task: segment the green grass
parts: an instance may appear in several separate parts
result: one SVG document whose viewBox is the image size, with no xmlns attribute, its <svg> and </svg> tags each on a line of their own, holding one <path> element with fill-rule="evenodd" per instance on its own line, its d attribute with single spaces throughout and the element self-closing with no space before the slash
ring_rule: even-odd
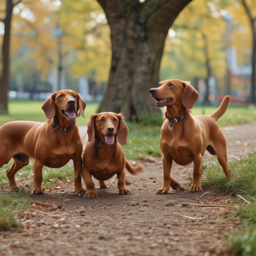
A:
<svg viewBox="0 0 256 256">
<path fill-rule="evenodd" d="M 224 173 L 222 169 L 218 163 L 213 165 L 208 168 L 203 168 L 207 170 L 203 171 L 202 185 L 205 187 L 213 186 L 227 193 L 234 193 L 240 191 L 240 193 L 245 193 L 245 197 L 256 197 L 256 152 L 251 154 L 250 154 L 248 158 L 242 159 L 239 162 L 235 161 L 228 163 L 228 168 L 231 170 L 232 180 L 230 181 L 227 180 Z"/>
<path fill-rule="evenodd" d="M 228 240 L 231 242 L 231 247 L 232 255 L 237 256 L 235 255 L 248 256 L 256 256 L 256 225 L 251 225 L 249 221 L 244 221 L 243 224 L 243 231 L 239 233 L 232 234 L 228 236 Z"/>
<path fill-rule="evenodd" d="M 162 154 L 160 148 L 160 127 L 156 126 L 144 126 L 132 123 L 128 123 L 129 131 L 127 143 L 126 145 L 122 146 L 126 157 L 128 159 L 135 159 L 144 158 L 150 156 L 159 156 Z"/>
<path fill-rule="evenodd" d="M 232 181 L 227 181 L 223 172 L 220 166 L 215 164 L 208 168 L 204 168 L 202 183 L 203 187 L 212 187 L 224 191 L 229 194 L 230 193 L 236 193 L 242 195 L 243 197 L 251 202 L 251 204 L 244 206 L 244 201 L 240 201 L 241 207 L 237 210 L 231 213 L 230 217 L 240 217 L 243 221 L 243 231 L 239 233 L 231 234 L 227 237 L 231 244 L 231 250 L 234 255 L 244 255 L 242 256 L 256 255 L 256 185 L 256 151 L 248 156 L 248 158 L 242 159 L 238 162 L 234 161 L 228 164 L 230 170 L 232 175 Z"/>
<path fill-rule="evenodd" d="M 45 122 L 47 119 L 41 107 L 45 101 L 18 100 L 11 100 L 9 104 L 9 114 L 0 114 L 0 126 L 8 122 L 16 120 L 25 120 L 32 121 Z M 77 120 L 77 124 L 82 125 L 86 125 L 89 120 L 91 114 L 95 112 L 98 106 L 98 103 L 87 103 L 87 104 L 84 114 L 85 112 L 85 117 L 84 119 L 81 115 Z"/>
<path fill-rule="evenodd" d="M 56 181 L 54 180 L 60 179 L 73 178 L 74 176 L 74 171 L 73 166 L 65 165 L 64 167 L 56 169 L 43 166 L 43 177 L 42 186 L 46 188 L 54 187 L 55 186 L 54 182 Z M 32 178 L 33 170 L 33 161 L 30 161 L 29 165 L 23 167 L 20 171 L 19 170 L 15 176 L 16 180 L 18 178 L 23 178 L 27 177 L 31 175 L 31 179 L 28 181 L 32 186 L 33 182 L 33 176 Z M 6 175 L 6 170 L 12 165 L 13 161 L 11 160 L 9 163 L 0 168 L 0 185 L 7 185 L 9 184 L 8 179 Z"/>
<path fill-rule="evenodd" d="M 217 122 L 220 127 L 230 125 L 234 125 L 238 124 L 249 123 L 255 120 L 256 120 L 256 108 L 248 108 L 230 105 L 227 110 L 226 112 Z M 197 107 L 192 108 L 192 115 L 202 115 L 203 113 L 203 108 L 201 107 L 195 106 Z M 218 106 L 214 107 L 216 106 L 212 107 L 205 107 L 205 115 L 209 115 L 213 113 L 214 113 Z"/>
<path fill-rule="evenodd" d="M 27 200 L 28 196 L 27 192 L 23 189 L 22 189 L 20 193 L 0 193 L 0 231 L 4 231 L 14 227 L 21 227 L 22 225 L 15 220 L 14 214 L 17 214 L 22 212 L 30 207 L 30 205 Z"/>
</svg>

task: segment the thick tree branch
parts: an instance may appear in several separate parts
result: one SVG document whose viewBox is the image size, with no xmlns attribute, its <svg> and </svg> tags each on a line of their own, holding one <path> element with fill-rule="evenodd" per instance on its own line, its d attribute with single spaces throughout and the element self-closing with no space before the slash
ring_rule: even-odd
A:
<svg viewBox="0 0 256 256">
<path fill-rule="evenodd" d="M 245 0 L 243 0 L 241 1 L 243 6 L 244 6 L 246 12 L 251 22 L 252 24 L 253 22 L 256 18 L 254 19 L 252 16 L 251 11 L 248 6 Z"/>
<path fill-rule="evenodd" d="M 178 1 L 174 0 L 164 0 L 166 1 L 162 1 L 162 5 L 149 17 L 147 23 L 147 27 L 151 27 L 157 29 L 169 29 L 176 18 L 186 5 L 192 1 L 193 0 L 182 0 Z"/>
<path fill-rule="evenodd" d="M 13 7 L 20 3 L 22 0 L 18 0 L 17 2 L 13 4 Z"/>
</svg>

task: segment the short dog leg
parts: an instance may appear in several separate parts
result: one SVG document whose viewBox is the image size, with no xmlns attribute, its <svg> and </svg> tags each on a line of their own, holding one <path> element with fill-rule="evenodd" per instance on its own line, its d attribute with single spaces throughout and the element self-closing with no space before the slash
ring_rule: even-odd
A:
<svg viewBox="0 0 256 256">
<path fill-rule="evenodd" d="M 230 180 L 232 179 L 230 171 L 227 166 L 227 153 L 226 144 L 226 140 L 222 132 L 220 131 L 218 135 L 218 140 L 215 140 L 214 143 L 213 147 L 216 153 L 218 161 L 222 168 L 225 174 L 227 179 Z"/>
<path fill-rule="evenodd" d="M 43 192 L 41 188 L 42 178 L 42 173 L 43 163 L 42 163 L 37 160 L 36 161 L 35 159 L 33 168 L 34 174 L 34 183 L 32 188 L 31 193 L 39 195 L 44 193 Z"/>
<path fill-rule="evenodd" d="M 84 195 L 86 192 L 86 190 L 82 187 L 81 178 L 82 162 L 80 155 L 79 158 L 75 160 L 73 160 L 74 169 L 75 173 L 74 181 L 75 189 L 77 195 L 80 196 Z"/>
<path fill-rule="evenodd" d="M 164 180 L 162 187 L 155 191 L 155 194 L 167 194 L 169 191 L 171 183 L 175 188 L 177 182 L 170 177 L 170 175 L 172 164 L 172 158 L 164 155 L 162 160 L 163 162 Z"/>
<path fill-rule="evenodd" d="M 201 164 L 202 160 L 202 156 L 203 155 L 199 154 L 195 156 L 194 157 L 194 166 L 193 177 L 193 181 L 192 185 L 190 189 L 190 191 L 202 191 L 201 182 L 202 173 Z"/>
<path fill-rule="evenodd" d="M 9 181 L 10 189 L 13 191 L 18 191 L 19 189 L 16 183 L 15 179 L 15 175 L 18 171 L 29 163 L 29 159 L 27 158 L 25 162 L 18 161 L 14 159 L 14 163 L 13 164 L 6 172 Z"/>
<path fill-rule="evenodd" d="M 130 194 L 131 192 L 132 191 L 128 189 L 125 184 L 125 170 L 122 170 L 122 171 L 118 173 L 118 184 L 119 194 L 123 195 L 126 194 Z"/>
<path fill-rule="evenodd" d="M 227 166 L 227 159 L 226 155 L 222 156 L 224 155 L 221 156 L 217 155 L 217 157 L 218 161 L 222 168 L 226 176 L 226 177 L 229 181 L 232 180 L 231 172 L 230 171 Z"/>
<path fill-rule="evenodd" d="M 82 169 L 82 175 L 86 185 L 87 190 L 84 196 L 84 197 L 88 199 L 95 198 L 97 197 L 97 193 L 96 192 L 94 183 L 91 177 L 91 173 L 84 167 Z"/>
<path fill-rule="evenodd" d="M 100 189 L 106 189 L 107 187 L 104 181 L 102 180 L 100 180 L 99 183 Z"/>
</svg>

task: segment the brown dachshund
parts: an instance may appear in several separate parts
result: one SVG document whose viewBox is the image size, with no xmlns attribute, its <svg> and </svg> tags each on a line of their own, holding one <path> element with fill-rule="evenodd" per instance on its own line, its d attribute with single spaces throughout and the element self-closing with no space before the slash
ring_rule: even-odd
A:
<svg viewBox="0 0 256 256">
<path fill-rule="evenodd" d="M 83 118 L 86 105 L 80 95 L 72 90 L 62 90 L 53 94 L 45 102 L 42 107 L 48 119 L 45 123 L 25 121 L 15 121 L 7 123 L 0 128 L 0 167 L 8 163 L 13 157 L 13 165 L 6 171 L 11 190 L 17 190 L 18 188 L 14 177 L 17 171 L 28 164 L 30 157 L 34 159 L 33 171 L 34 173 L 34 181 L 31 193 L 39 194 L 43 193 L 41 188 L 42 178 L 42 169 L 44 165 L 53 168 L 59 168 L 65 165 L 71 159 L 73 160 L 75 173 L 75 190 L 78 195 L 82 195 L 85 191 L 82 187 L 81 182 L 81 173 L 82 161 L 81 156 L 83 147 L 75 117 L 79 116 L 78 112 L 79 108 Z"/>
<path fill-rule="evenodd" d="M 183 189 L 179 183 L 170 176 L 170 173 L 173 161 L 180 165 L 187 165 L 194 161 L 193 182 L 190 191 L 198 191 L 202 190 L 201 183 L 202 170 L 201 168 L 202 158 L 206 149 L 211 155 L 216 155 L 219 162 L 222 167 L 227 179 L 231 181 L 231 174 L 227 166 L 226 140 L 221 130 L 218 126 L 216 122 L 225 112 L 229 104 L 230 97 L 226 96 L 223 100 L 220 106 L 216 112 L 209 116 L 198 115 L 191 117 L 190 110 L 193 106 L 199 97 L 198 92 L 187 82 L 174 79 L 159 82 L 160 87 L 150 89 L 151 95 L 155 101 L 157 107 L 162 107 L 166 106 L 166 118 L 162 126 L 161 131 L 160 146 L 163 153 L 163 159 L 164 181 L 162 187 L 155 192 L 155 194 L 164 194 L 168 193 L 170 186 L 174 189 Z"/>
<path fill-rule="evenodd" d="M 95 114 L 92 115 L 88 124 L 88 142 L 85 149 L 83 157 L 83 162 L 82 175 L 86 184 L 87 191 L 84 197 L 87 198 L 94 198 L 97 196 L 94 183 L 93 183 L 91 175 L 98 180 L 101 189 L 106 188 L 105 180 L 108 180 L 117 173 L 119 194 L 127 194 L 132 192 L 125 186 L 125 166 L 131 174 L 136 175 L 145 171 L 144 167 L 139 164 L 135 167 L 132 167 L 126 159 L 120 143 L 123 145 L 127 144 L 128 128 L 122 116 L 123 115 L 110 112 L 103 113 Z"/>
</svg>

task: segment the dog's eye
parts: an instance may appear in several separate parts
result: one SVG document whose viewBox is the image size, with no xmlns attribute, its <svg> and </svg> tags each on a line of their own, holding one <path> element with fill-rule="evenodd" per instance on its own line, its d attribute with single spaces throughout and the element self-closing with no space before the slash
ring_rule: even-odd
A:
<svg viewBox="0 0 256 256">
<path fill-rule="evenodd" d="M 117 122 L 118 121 L 115 117 L 113 121 L 113 122 Z"/>
<path fill-rule="evenodd" d="M 175 84 L 171 83 L 170 82 L 169 87 L 173 87 L 174 85 Z"/>
<path fill-rule="evenodd" d="M 105 121 L 104 118 L 102 118 L 98 121 L 103 122 Z"/>
<path fill-rule="evenodd" d="M 64 95 L 60 94 L 57 98 L 59 99 L 60 98 Z"/>
<path fill-rule="evenodd" d="M 73 98 L 76 98 L 78 96 L 74 95 L 73 94 Z"/>
</svg>

